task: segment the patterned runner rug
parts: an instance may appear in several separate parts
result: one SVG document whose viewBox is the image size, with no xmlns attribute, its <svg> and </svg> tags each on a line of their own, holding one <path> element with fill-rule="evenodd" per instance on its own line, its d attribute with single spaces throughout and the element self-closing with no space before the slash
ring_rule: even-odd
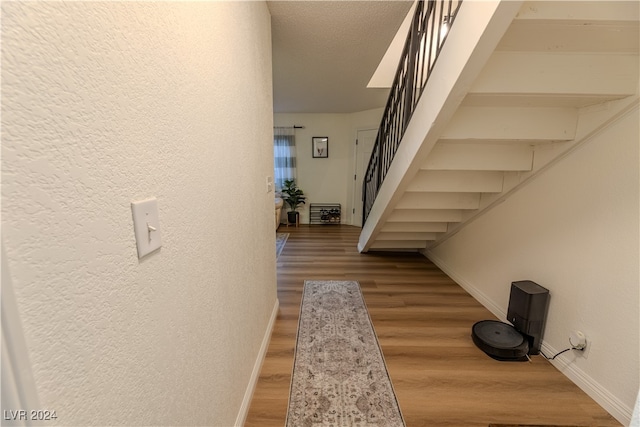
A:
<svg viewBox="0 0 640 427">
<path fill-rule="evenodd" d="M 358 282 L 352 281 L 305 281 L 302 299 L 286 427 L 313 426 L 345 426 L 360 427 L 369 426 L 388 427 L 405 426 L 375 333 Z"/>
<path fill-rule="evenodd" d="M 276 259 L 277 259 L 282 251 L 289 236 L 289 233 L 276 233 Z"/>
</svg>

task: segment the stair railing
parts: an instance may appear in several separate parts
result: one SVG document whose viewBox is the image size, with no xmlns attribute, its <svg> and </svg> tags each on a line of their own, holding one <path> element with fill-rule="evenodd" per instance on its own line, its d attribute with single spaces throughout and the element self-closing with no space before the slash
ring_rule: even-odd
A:
<svg viewBox="0 0 640 427">
<path fill-rule="evenodd" d="M 419 0 L 416 4 L 415 12 L 385 109 L 363 183 L 363 227 L 372 208 L 379 190 L 390 167 L 408 124 L 425 87 L 447 35 L 455 19 L 462 0 Z"/>
</svg>

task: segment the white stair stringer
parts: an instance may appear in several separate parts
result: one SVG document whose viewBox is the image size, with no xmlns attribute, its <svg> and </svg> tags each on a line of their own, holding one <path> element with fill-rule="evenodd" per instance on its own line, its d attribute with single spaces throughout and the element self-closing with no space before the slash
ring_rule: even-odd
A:
<svg viewBox="0 0 640 427">
<path fill-rule="evenodd" d="M 536 176 L 608 124 L 638 104 L 639 58 L 638 3 L 633 2 L 582 1 L 564 2 L 464 2 L 454 24 L 363 229 L 358 246 L 359 250 L 422 250 L 441 243 L 487 210 L 500 203 Z M 484 31 L 473 26 L 485 25 Z"/>
</svg>

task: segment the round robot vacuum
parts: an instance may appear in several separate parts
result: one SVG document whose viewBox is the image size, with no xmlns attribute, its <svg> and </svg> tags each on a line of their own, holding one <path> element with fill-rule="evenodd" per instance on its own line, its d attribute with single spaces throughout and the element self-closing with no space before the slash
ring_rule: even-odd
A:
<svg viewBox="0 0 640 427">
<path fill-rule="evenodd" d="M 511 325 L 499 321 L 491 320 L 483 320 L 474 324 L 472 328 L 472 338 L 477 347 L 493 358 L 499 360 L 519 360 L 526 359 L 529 349 L 529 344 L 527 339 Z"/>
</svg>

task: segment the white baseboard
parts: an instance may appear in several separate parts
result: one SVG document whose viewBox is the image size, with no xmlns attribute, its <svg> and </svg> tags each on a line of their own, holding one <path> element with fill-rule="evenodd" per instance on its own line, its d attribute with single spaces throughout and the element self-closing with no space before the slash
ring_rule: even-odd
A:
<svg viewBox="0 0 640 427">
<path fill-rule="evenodd" d="M 561 355 L 550 363 L 554 366 L 621 423 L 626 426 L 630 424 L 633 410 L 622 402 L 620 400 L 574 364 L 570 363 L 569 359 Z M 421 253 L 430 260 L 497 317 L 502 320 L 506 320 L 506 311 L 468 281 L 442 260 L 428 251 L 422 251 Z M 556 354 L 558 351 L 549 345 L 543 339 L 542 348 L 545 354 Z"/>
<path fill-rule="evenodd" d="M 555 360 L 550 360 L 551 364 L 566 376 L 581 389 L 621 423 L 626 426 L 629 426 L 632 418 L 632 409 L 623 403 L 581 370 L 577 368 L 575 364 L 570 363 L 570 359 L 563 355 L 559 355 Z M 543 353 L 551 355 L 559 352 L 543 341 L 542 346 Z"/>
<path fill-rule="evenodd" d="M 279 300 L 276 299 L 268 325 L 257 357 L 254 366 L 250 380 L 245 393 L 244 398 L 235 422 L 234 426 L 239 427 L 243 426 L 246 420 L 255 388 L 259 379 L 261 368 L 267 352 L 278 311 L 279 305 Z"/>
</svg>

